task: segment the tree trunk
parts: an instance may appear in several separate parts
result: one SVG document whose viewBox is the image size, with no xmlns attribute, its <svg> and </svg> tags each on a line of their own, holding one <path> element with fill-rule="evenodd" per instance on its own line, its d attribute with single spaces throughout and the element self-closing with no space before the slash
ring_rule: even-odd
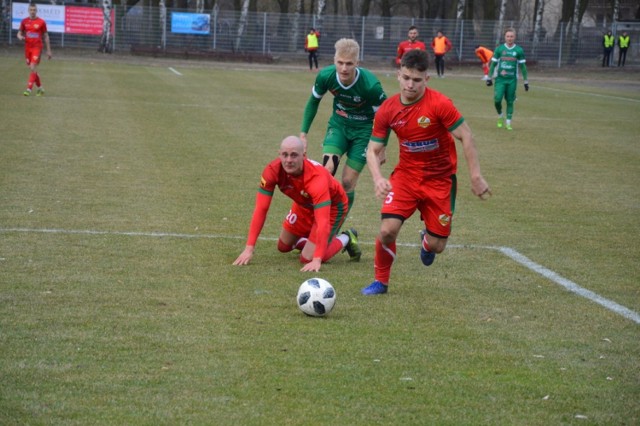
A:
<svg viewBox="0 0 640 426">
<path fill-rule="evenodd" d="M 326 0 L 318 0 L 317 9 L 316 19 L 316 23 L 315 25 L 317 30 L 321 33 L 323 32 L 323 19 L 326 7 Z"/>
<path fill-rule="evenodd" d="M 571 27 L 571 44 L 569 58 L 569 64 L 575 64 L 577 59 L 577 55 L 579 46 L 579 39 L 580 15 L 580 10 L 581 0 L 576 0 L 575 2 L 573 15 Z"/>
<path fill-rule="evenodd" d="M 242 37 L 244 36 L 245 27 L 247 22 L 250 0 L 243 0 L 241 8 L 241 12 L 238 24 L 236 39 L 234 45 L 234 52 L 239 52 L 240 50 Z"/>
<path fill-rule="evenodd" d="M 111 26 L 112 24 L 111 19 L 111 15 L 112 5 L 111 0 L 102 0 L 103 18 L 103 24 L 101 40 L 99 46 L 98 51 L 104 53 L 112 53 Z"/>
<path fill-rule="evenodd" d="M 161 46 L 163 50 L 166 48 L 166 8 L 166 4 L 165 0 L 160 0 L 159 5 L 159 21 L 161 33 Z"/>
<path fill-rule="evenodd" d="M 291 26 L 291 30 L 289 42 L 289 51 L 294 52 L 295 53 L 299 35 L 300 18 L 303 12 L 304 8 L 304 0 L 297 0 L 296 5 L 293 21 Z"/>
<path fill-rule="evenodd" d="M 499 15 L 496 32 L 496 41 L 495 45 L 497 46 L 501 43 L 503 34 L 505 29 L 503 28 L 504 18 L 506 10 L 506 6 L 507 0 L 501 0 Z"/>
<path fill-rule="evenodd" d="M 540 38 L 541 27 L 544 13 L 545 0 L 537 0 L 537 7 L 535 11 L 534 32 L 533 36 L 532 51 L 532 57 L 535 58 L 536 53 Z"/>
</svg>

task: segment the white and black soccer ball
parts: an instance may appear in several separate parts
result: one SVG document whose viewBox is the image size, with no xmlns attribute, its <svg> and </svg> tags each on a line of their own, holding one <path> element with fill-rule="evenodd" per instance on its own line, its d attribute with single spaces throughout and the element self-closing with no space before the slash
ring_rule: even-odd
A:
<svg viewBox="0 0 640 426">
<path fill-rule="evenodd" d="M 332 285 L 326 280 L 319 278 L 312 278 L 305 281 L 300 285 L 297 296 L 297 304 L 301 311 L 310 316 L 325 316 L 333 309 L 336 299 L 336 292 Z"/>
</svg>

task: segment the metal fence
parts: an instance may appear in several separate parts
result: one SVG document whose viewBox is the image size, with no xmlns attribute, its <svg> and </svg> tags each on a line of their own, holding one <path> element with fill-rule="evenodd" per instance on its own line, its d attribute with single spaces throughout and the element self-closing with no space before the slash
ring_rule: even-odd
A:
<svg viewBox="0 0 640 426">
<path fill-rule="evenodd" d="M 392 62 L 398 42 L 406 38 L 409 26 L 414 25 L 419 28 L 421 39 L 428 43 L 438 30 L 442 30 L 454 45 L 447 60 L 459 63 L 477 62 L 474 52 L 476 45 L 492 48 L 502 41 L 504 28 L 511 27 L 518 31 L 517 43 L 525 49 L 528 61 L 548 66 L 561 67 L 568 64 L 598 64 L 602 57 L 602 34 L 610 28 L 615 34 L 628 31 L 632 42 L 627 54 L 627 65 L 640 64 L 640 25 L 636 23 L 614 23 L 608 28 L 582 27 L 574 34 L 569 26 L 561 25 L 552 32 L 543 29 L 534 45 L 533 29 L 521 22 L 430 20 L 402 17 L 385 18 L 374 16 L 363 17 L 347 16 L 323 16 L 271 13 L 250 13 L 243 18 L 239 12 L 215 10 L 208 14 L 209 26 L 206 34 L 185 34 L 172 31 L 172 14 L 194 12 L 178 9 L 166 9 L 136 6 L 127 10 L 116 6 L 115 32 L 111 40 L 110 51 L 146 53 L 156 55 L 224 55 L 269 60 L 303 55 L 304 38 L 311 27 L 321 31 L 319 54 L 333 57 L 333 43 L 342 36 L 356 39 L 361 47 L 361 60 L 365 62 Z M 100 37 L 50 32 L 53 47 L 98 48 Z M 0 43 L 16 44 L 16 32 L 4 23 L 0 28 Z M 617 58 L 617 47 L 613 57 Z"/>
</svg>

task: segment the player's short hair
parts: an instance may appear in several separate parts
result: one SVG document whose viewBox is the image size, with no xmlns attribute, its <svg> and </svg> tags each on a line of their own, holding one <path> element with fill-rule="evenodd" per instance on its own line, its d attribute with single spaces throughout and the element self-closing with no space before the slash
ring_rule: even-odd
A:
<svg viewBox="0 0 640 426">
<path fill-rule="evenodd" d="M 508 33 L 509 32 L 514 32 L 512 33 L 517 34 L 515 29 L 513 27 L 509 27 L 505 29 L 504 34 Z"/>
<path fill-rule="evenodd" d="M 335 56 L 347 57 L 357 59 L 359 58 L 359 54 L 360 48 L 358 42 L 352 39 L 342 38 L 335 43 Z"/>
<path fill-rule="evenodd" d="M 418 30 L 417 26 L 413 25 L 411 25 L 408 29 L 408 31 L 417 30 Z"/>
<path fill-rule="evenodd" d="M 410 69 L 416 70 L 420 72 L 426 72 L 428 68 L 428 54 L 426 51 L 418 49 L 414 49 L 406 52 L 402 57 L 400 66 L 405 68 Z"/>
</svg>

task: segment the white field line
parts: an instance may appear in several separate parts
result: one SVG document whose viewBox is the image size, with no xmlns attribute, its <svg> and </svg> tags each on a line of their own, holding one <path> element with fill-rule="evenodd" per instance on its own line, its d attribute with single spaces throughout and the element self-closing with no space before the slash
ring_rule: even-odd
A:
<svg viewBox="0 0 640 426">
<path fill-rule="evenodd" d="M 584 288 L 541 265 L 534 262 L 514 249 L 502 246 L 458 245 L 447 245 L 448 248 L 461 248 L 494 250 L 499 252 L 530 270 L 559 285 L 571 292 L 587 299 L 640 325 L 640 314 L 634 311 Z M 86 230 L 46 229 L 14 228 L 0 228 L 0 233 L 29 233 L 95 235 L 134 236 L 158 238 L 158 237 L 204 239 L 231 239 L 244 240 L 246 236 L 234 236 L 210 234 L 192 234 L 157 232 L 130 232 Z M 417 247 L 418 244 L 398 244 L 398 246 L 411 247 Z M 259 237 L 263 240 L 276 241 L 278 238 L 268 237 Z M 363 243 L 369 245 L 374 243 Z"/>
<path fill-rule="evenodd" d="M 542 86 L 536 86 L 537 89 L 541 89 L 545 90 L 558 92 L 569 93 L 577 95 L 583 95 L 588 96 L 605 98 L 609 99 L 625 101 L 636 103 L 640 103 L 640 100 L 631 98 L 601 94 L 594 93 L 588 92 L 582 92 L 573 90 L 553 88 Z"/>
<path fill-rule="evenodd" d="M 175 74 L 179 76 L 180 76 L 184 75 L 182 74 L 178 71 L 172 67 L 169 67 L 168 69 Z"/>
</svg>

